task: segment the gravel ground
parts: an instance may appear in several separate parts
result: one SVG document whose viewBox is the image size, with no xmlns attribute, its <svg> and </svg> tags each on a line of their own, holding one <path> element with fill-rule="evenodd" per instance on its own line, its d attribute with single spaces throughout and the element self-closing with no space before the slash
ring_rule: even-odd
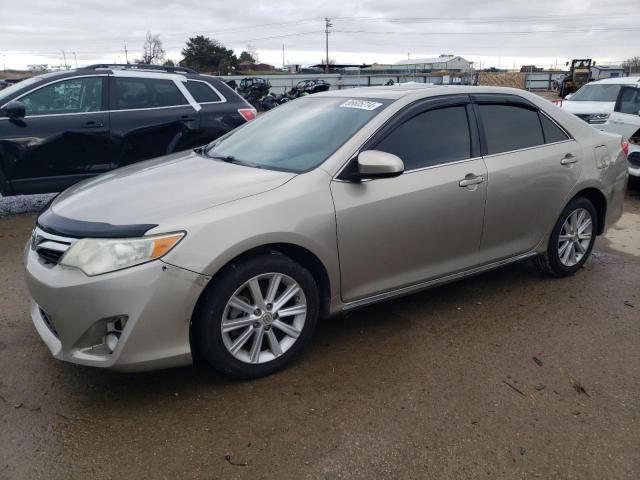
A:
<svg viewBox="0 0 640 480">
<path fill-rule="evenodd" d="M 628 195 L 623 218 L 600 239 L 584 269 L 571 278 L 553 279 L 541 276 L 529 261 L 397 300 L 385 302 L 322 322 L 309 351 L 288 369 L 270 377 L 250 382 L 233 381 L 198 369 L 185 368 L 137 374 L 123 374 L 76 366 L 54 360 L 30 323 L 20 255 L 35 220 L 35 214 L 15 215 L 0 220 L 0 479 L 118 479 L 122 478 L 187 479 L 395 479 L 399 478 L 462 479 L 640 479 L 640 261 L 640 194 Z"/>
<path fill-rule="evenodd" d="M 0 195 L 0 217 L 28 213 L 36 213 L 42 210 L 45 205 L 57 194 L 52 193 L 51 194 L 23 195 L 4 197 Z"/>
</svg>

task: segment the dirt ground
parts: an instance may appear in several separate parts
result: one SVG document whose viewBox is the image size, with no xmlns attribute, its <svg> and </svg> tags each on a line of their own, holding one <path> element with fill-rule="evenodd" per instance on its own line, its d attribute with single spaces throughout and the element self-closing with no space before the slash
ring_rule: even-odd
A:
<svg viewBox="0 0 640 480">
<path fill-rule="evenodd" d="M 30 323 L 20 255 L 35 218 L 32 214 L 0 218 L 0 479 L 118 479 L 122 478 L 187 479 L 322 479 L 451 478 L 638 479 L 640 468 L 640 195 L 629 194 L 623 219 L 601 239 L 585 268 L 571 279 L 542 278 L 531 263 L 518 264 L 449 285 L 333 318 L 322 323 L 311 349 L 290 368 L 269 378 L 248 382 L 232 381 L 197 369 L 186 368 L 139 374 L 113 373 L 54 361 Z"/>
</svg>

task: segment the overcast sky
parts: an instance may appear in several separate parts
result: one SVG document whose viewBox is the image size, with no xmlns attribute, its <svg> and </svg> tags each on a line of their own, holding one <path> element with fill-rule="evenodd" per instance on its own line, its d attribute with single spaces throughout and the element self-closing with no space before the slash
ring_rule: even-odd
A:
<svg viewBox="0 0 640 480">
<path fill-rule="evenodd" d="M 153 0 L 1 0 L 0 55 L 6 68 L 23 68 L 30 64 L 62 64 L 62 49 L 71 66 L 102 62 L 125 62 L 124 43 L 129 51 L 129 60 L 139 56 L 146 31 L 159 33 L 167 51 L 167 58 L 178 60 L 187 37 L 202 34 L 219 40 L 238 53 L 249 43 L 256 48 L 261 61 L 281 67 L 283 44 L 285 48 L 286 63 L 313 64 L 324 58 L 324 16 L 331 17 L 333 25 L 329 38 L 330 58 L 339 63 L 391 63 L 403 59 L 436 56 L 443 53 L 456 54 L 486 66 L 518 67 L 522 64 L 561 65 L 570 58 L 593 58 L 599 63 L 617 63 L 631 56 L 640 55 L 640 0 L 438 0 L 374 0 L 352 1 L 325 0 L 317 2 L 294 0 L 263 1 L 255 0 L 176 0 L 172 2 Z"/>
</svg>

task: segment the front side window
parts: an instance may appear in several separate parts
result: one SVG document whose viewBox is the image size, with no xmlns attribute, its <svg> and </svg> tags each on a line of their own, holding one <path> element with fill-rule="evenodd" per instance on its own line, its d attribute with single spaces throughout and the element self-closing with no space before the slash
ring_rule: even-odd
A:
<svg viewBox="0 0 640 480">
<path fill-rule="evenodd" d="M 94 112 L 102 110 L 102 93 L 103 77 L 87 77 L 83 78 L 76 78 L 58 82 L 38 89 L 18 99 L 25 105 L 26 116 L 39 115 L 64 114 Z"/>
<path fill-rule="evenodd" d="M 615 102 L 622 85 L 618 84 L 599 84 L 595 83 L 585 85 L 578 90 L 570 99 L 570 101 L 588 101 L 611 102 Z"/>
<path fill-rule="evenodd" d="M 194 98 L 196 102 L 201 103 L 220 102 L 221 100 L 220 96 L 218 95 L 208 83 L 201 81 L 196 81 L 188 80 L 186 84 L 187 89 Z"/>
<path fill-rule="evenodd" d="M 162 79 L 136 78 L 130 77 L 112 77 L 111 104 L 111 110 L 137 109 L 166 107 L 189 104 L 185 98 L 172 80 Z"/>
<path fill-rule="evenodd" d="M 514 105 L 490 104 L 478 104 L 486 139 L 487 153 L 490 155 L 542 145 L 545 143 L 541 124 L 537 111 Z"/>
<path fill-rule="evenodd" d="M 628 87 L 624 87 L 620 95 L 620 100 L 618 105 L 616 111 L 627 114 L 640 115 L 640 88 Z"/>
<path fill-rule="evenodd" d="M 295 172 L 303 172 L 313 169 L 322 163 L 391 102 L 385 99 L 352 99 L 341 97 L 314 97 L 310 96 L 294 100 L 276 108 L 211 143 L 205 150 L 206 155 L 223 160 L 255 167 Z"/>
<path fill-rule="evenodd" d="M 471 143 L 466 108 L 462 105 L 426 111 L 411 118 L 394 130 L 375 146 L 375 149 L 394 154 L 401 158 L 405 166 L 405 170 L 410 170 L 443 164 L 471 158 Z"/>
</svg>

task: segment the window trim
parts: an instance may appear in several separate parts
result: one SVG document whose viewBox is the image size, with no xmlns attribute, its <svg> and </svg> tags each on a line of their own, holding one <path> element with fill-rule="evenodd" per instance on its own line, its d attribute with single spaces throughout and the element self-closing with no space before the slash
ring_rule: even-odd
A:
<svg viewBox="0 0 640 480">
<path fill-rule="evenodd" d="M 10 103 L 14 101 L 20 101 L 20 99 L 28 95 L 41 89 L 57 83 L 80 78 L 80 79 L 96 77 L 109 77 L 109 74 L 90 74 L 88 75 L 78 75 L 56 79 L 33 88 L 25 92 L 10 100 L 0 107 L 0 109 L 5 108 Z M 26 115 L 25 118 L 37 118 L 61 116 L 94 114 L 110 112 L 108 109 L 101 108 L 100 110 L 92 112 L 75 112 L 38 115 Z M 106 100 L 108 105 L 109 100 L 108 93 L 108 81 L 107 84 L 107 89 Z M 103 90 L 102 99 L 103 106 L 104 108 L 105 93 Z M 9 117 L 0 117 L 0 120 L 4 119 L 9 121 Z M 103 82 L 103 89 L 105 87 Z"/>
<path fill-rule="evenodd" d="M 227 98 L 210 83 L 204 80 L 195 79 L 187 78 L 185 86 L 186 90 L 188 82 L 198 82 L 203 83 L 215 92 L 221 100 L 217 101 L 207 102 L 197 102 L 192 94 L 191 97 L 200 105 L 205 105 L 216 104 L 227 103 Z"/>
</svg>

